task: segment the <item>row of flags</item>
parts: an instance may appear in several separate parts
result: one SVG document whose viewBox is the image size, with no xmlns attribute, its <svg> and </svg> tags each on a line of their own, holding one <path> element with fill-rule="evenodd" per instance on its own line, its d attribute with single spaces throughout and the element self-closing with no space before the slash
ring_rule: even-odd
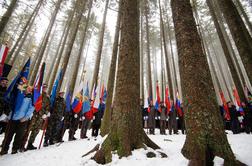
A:
<svg viewBox="0 0 252 166">
<path fill-rule="evenodd" d="M 167 86 L 165 89 L 165 96 L 164 103 L 166 106 L 167 112 L 169 113 L 174 111 L 174 108 L 172 108 L 171 99 L 170 101 L 169 90 Z M 156 84 L 156 101 L 154 106 L 156 111 L 160 112 L 162 111 L 160 105 L 161 105 L 160 92 L 158 82 Z M 174 105 L 176 110 L 178 111 L 179 116 L 183 116 L 183 111 L 182 109 L 180 97 L 178 92 L 177 90 L 175 105 Z M 152 96 L 149 96 L 148 99 L 148 105 L 150 105 L 150 103 L 152 100 Z M 150 108 L 149 106 L 147 111 L 150 112 Z"/>
<path fill-rule="evenodd" d="M 244 115 L 244 110 L 243 110 L 240 98 L 238 94 L 238 92 L 236 88 L 236 87 L 233 88 L 234 104 L 235 106 L 237 111 L 240 112 L 241 115 Z M 228 120 L 231 120 L 230 113 L 226 100 L 224 96 L 224 94 L 221 90 L 220 92 L 220 95 L 223 106 L 223 108 L 225 112 L 225 116 L 224 118 Z M 249 94 L 249 91 L 248 92 Z"/>
<path fill-rule="evenodd" d="M 29 58 L 22 69 L 14 79 L 11 83 L 6 92 L 4 95 L 5 100 L 12 106 L 12 110 L 14 111 L 12 114 L 19 109 L 22 103 L 25 96 L 25 91 L 28 86 L 28 78 L 30 70 L 30 66 L 31 62 L 30 58 Z M 66 101 L 67 111 L 69 111 L 73 110 L 73 112 L 78 113 L 82 110 L 82 113 L 88 112 L 90 110 L 91 106 L 89 94 L 89 89 L 88 82 L 85 91 L 81 90 L 75 97 L 73 102 L 71 105 L 71 95 L 68 91 L 66 98 Z M 34 87 L 33 96 L 33 105 L 35 106 L 35 110 L 38 112 L 42 107 L 42 95 L 43 81 L 45 69 L 45 63 L 43 63 L 37 76 L 35 82 L 33 86 Z M 95 101 L 94 108 L 98 110 L 100 102 L 105 103 L 107 96 L 107 91 L 105 87 L 104 89 L 104 84 L 101 89 L 100 97 L 100 101 L 99 103 L 95 103 L 97 102 L 96 92 L 96 88 L 95 87 L 92 96 L 92 100 L 94 100 Z M 54 106 L 57 90 L 59 83 L 62 78 L 62 71 L 61 69 L 54 83 L 52 91 L 50 98 L 51 105 L 51 109 Z"/>
<path fill-rule="evenodd" d="M 71 94 L 68 92 L 66 99 L 67 110 L 69 113 L 72 109 L 74 113 L 79 113 L 81 110 L 83 115 L 84 113 L 88 112 L 93 106 L 94 113 L 98 111 L 100 104 L 101 103 L 105 103 L 107 96 L 107 91 L 105 87 L 104 89 L 104 85 L 102 86 L 100 96 L 100 100 L 97 96 L 96 85 L 92 93 L 92 97 L 90 99 L 89 92 L 89 87 L 88 82 L 86 86 L 84 93 L 83 90 L 83 89 L 75 96 L 72 105 L 71 102 Z M 94 101 L 93 105 L 90 104 L 93 104 L 89 101 L 92 100 Z"/>
</svg>

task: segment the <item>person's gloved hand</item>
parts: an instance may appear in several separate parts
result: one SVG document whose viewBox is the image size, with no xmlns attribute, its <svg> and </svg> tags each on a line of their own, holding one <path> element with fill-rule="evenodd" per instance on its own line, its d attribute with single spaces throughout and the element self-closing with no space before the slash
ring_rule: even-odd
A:
<svg viewBox="0 0 252 166">
<path fill-rule="evenodd" d="M 48 112 L 47 115 L 47 117 L 50 117 L 50 112 Z"/>
<path fill-rule="evenodd" d="M 45 120 L 47 117 L 46 113 L 45 115 L 44 113 L 42 116 L 42 120 L 43 118 Z"/>
</svg>

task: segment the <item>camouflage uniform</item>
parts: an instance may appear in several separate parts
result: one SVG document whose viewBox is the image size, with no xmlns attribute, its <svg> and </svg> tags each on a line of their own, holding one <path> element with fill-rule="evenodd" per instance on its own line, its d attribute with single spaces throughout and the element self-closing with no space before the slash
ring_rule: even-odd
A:
<svg viewBox="0 0 252 166">
<path fill-rule="evenodd" d="M 62 121 L 63 116 L 66 108 L 66 104 L 64 98 L 63 98 L 59 96 L 56 99 L 55 104 L 50 116 L 48 125 L 47 130 L 45 136 L 45 140 L 44 145 L 46 145 L 49 139 L 49 143 L 52 144 L 53 144 L 59 141 L 59 135 L 61 135 L 60 133 L 61 125 L 63 124 Z"/>
<path fill-rule="evenodd" d="M 37 135 L 42 127 L 43 123 L 43 119 L 42 117 L 43 115 L 47 115 L 49 113 L 50 109 L 50 99 L 47 95 L 47 94 L 43 92 L 42 95 L 42 108 L 41 110 L 37 112 L 35 111 L 32 118 L 31 127 L 30 129 L 31 133 L 30 138 L 29 136 L 28 146 L 33 144 Z"/>
</svg>

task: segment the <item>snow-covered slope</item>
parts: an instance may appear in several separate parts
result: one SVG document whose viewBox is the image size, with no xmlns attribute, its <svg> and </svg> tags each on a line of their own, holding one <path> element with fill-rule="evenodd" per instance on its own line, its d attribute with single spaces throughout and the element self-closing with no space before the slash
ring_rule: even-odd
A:
<svg viewBox="0 0 252 166">
<path fill-rule="evenodd" d="M 78 140 L 70 142 L 65 142 L 58 146 L 55 145 L 44 148 L 43 147 L 39 150 L 28 151 L 24 153 L 20 153 L 13 155 L 8 154 L 4 156 L 0 156 L 0 166 L 65 166 L 77 166 L 81 165 L 90 166 L 94 166 L 99 165 L 89 158 L 93 157 L 93 153 L 83 158 L 81 156 L 86 153 L 99 143 L 103 142 L 103 138 L 98 137 L 95 141 L 93 137 L 89 140 Z M 188 161 L 184 158 L 180 152 L 182 147 L 185 140 L 185 135 L 168 135 L 164 136 L 158 134 L 158 130 L 156 135 L 151 135 L 150 138 L 161 147 L 163 152 L 165 152 L 168 156 L 168 158 L 162 158 L 159 156 L 150 159 L 146 157 L 146 151 L 142 149 L 134 151 L 132 156 L 126 158 L 118 159 L 119 156 L 113 155 L 113 162 L 107 165 L 130 166 L 128 165 L 147 166 L 155 166 L 153 165 L 163 166 L 167 165 L 180 166 L 187 165 Z M 242 134 L 234 135 L 228 132 L 228 138 L 232 148 L 237 158 L 241 161 L 247 164 L 252 166 L 252 135 Z M 223 160 L 219 158 L 215 158 L 215 165 L 221 165 L 223 162 Z M 41 132 L 39 136 L 38 136 L 34 145 L 38 146 Z M 67 140 L 68 136 L 68 132 L 67 131 L 63 140 Z M 3 135 L 0 136 L 0 142 L 3 138 Z M 76 135 L 79 136 L 79 130 Z"/>
</svg>

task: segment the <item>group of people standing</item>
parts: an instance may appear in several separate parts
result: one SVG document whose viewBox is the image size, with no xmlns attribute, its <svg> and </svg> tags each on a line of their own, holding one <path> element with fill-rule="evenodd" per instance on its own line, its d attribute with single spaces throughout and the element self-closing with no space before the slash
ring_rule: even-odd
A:
<svg viewBox="0 0 252 166">
<path fill-rule="evenodd" d="M 220 110 L 221 114 L 224 124 L 226 130 L 231 130 L 233 134 L 237 134 L 242 132 L 246 132 L 248 134 L 252 133 L 252 98 L 249 94 L 248 98 L 248 102 L 241 102 L 241 106 L 242 107 L 238 108 L 231 101 L 227 102 L 228 112 L 226 111 L 225 110 L 223 106 L 220 106 Z"/>
<path fill-rule="evenodd" d="M 142 105 L 142 111 L 143 127 L 148 129 L 148 133 L 152 135 L 156 134 L 155 133 L 155 128 L 159 128 L 160 130 L 160 134 L 162 135 L 166 135 L 166 130 L 168 127 L 169 133 L 169 135 L 175 134 L 179 134 L 178 130 L 181 129 L 182 134 L 185 134 L 184 111 L 183 113 L 183 107 L 177 108 L 174 103 L 172 99 L 170 102 L 170 109 L 165 106 L 163 101 L 161 101 L 159 106 L 158 108 L 153 105 L 153 101 L 150 101 L 149 107 L 144 109 Z"/>
<path fill-rule="evenodd" d="M 1 155 L 7 154 L 9 149 L 10 144 L 14 136 L 14 140 L 12 148 L 12 154 L 29 150 L 38 149 L 34 146 L 34 142 L 37 136 L 42 128 L 43 132 L 40 143 L 41 146 L 43 138 L 44 136 L 43 147 L 57 143 L 63 142 L 63 137 L 66 129 L 69 129 L 69 134 L 68 141 L 76 140 L 75 135 L 76 130 L 80 127 L 81 131 L 80 138 L 82 139 L 87 138 L 87 130 L 92 126 L 92 136 L 96 137 L 98 134 L 105 106 L 105 104 L 101 101 L 98 109 L 94 108 L 94 101 L 90 100 L 91 107 L 89 111 L 84 113 L 81 110 L 78 114 L 71 111 L 67 111 L 66 107 L 65 94 L 64 92 L 59 92 L 57 96 L 53 105 L 51 104 L 50 97 L 47 93 L 47 85 L 43 83 L 42 92 L 42 106 L 40 110 L 36 110 L 33 101 L 33 87 L 28 85 L 19 85 L 22 90 L 24 97 L 21 103 L 14 106 L 7 103 L 4 99 L 4 95 L 7 90 L 8 82 L 8 78 L 1 78 L 0 83 L 0 134 L 5 133 L 4 139 L 1 146 Z"/>
</svg>

